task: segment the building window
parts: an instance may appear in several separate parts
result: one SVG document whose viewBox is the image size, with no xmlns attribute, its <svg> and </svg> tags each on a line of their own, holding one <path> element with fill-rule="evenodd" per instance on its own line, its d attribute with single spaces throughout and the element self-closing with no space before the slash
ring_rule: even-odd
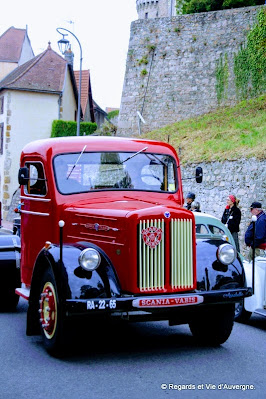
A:
<svg viewBox="0 0 266 399">
<path fill-rule="evenodd" d="M 0 97 L 0 114 L 3 114 L 4 112 L 4 96 Z"/>
<path fill-rule="evenodd" d="M 3 154 L 4 137 L 4 124 L 2 123 L 0 123 L 0 155 Z"/>
<path fill-rule="evenodd" d="M 145 13 L 145 19 L 148 19 L 148 13 Z"/>
</svg>

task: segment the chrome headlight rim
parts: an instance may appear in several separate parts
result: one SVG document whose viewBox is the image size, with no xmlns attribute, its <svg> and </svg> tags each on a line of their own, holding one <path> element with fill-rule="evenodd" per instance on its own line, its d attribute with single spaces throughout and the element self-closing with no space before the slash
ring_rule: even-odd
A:
<svg viewBox="0 0 266 399">
<path fill-rule="evenodd" d="M 217 250 L 217 258 L 219 262 L 225 265 L 228 265 L 234 262 L 236 258 L 237 254 L 236 249 L 229 243 L 224 243 L 219 246 Z"/>
<path fill-rule="evenodd" d="M 78 257 L 79 264 L 85 271 L 89 271 L 90 272 L 96 270 L 99 266 L 101 262 L 101 258 L 100 254 L 96 249 L 92 248 L 87 248 L 83 250 L 82 250 Z"/>
</svg>

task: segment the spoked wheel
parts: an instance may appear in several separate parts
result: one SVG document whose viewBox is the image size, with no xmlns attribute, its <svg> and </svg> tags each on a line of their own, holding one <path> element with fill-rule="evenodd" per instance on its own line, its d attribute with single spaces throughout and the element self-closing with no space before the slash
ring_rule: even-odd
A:
<svg viewBox="0 0 266 399">
<path fill-rule="evenodd" d="M 48 352 L 54 355 L 60 355 L 63 348 L 62 336 L 63 338 L 63 318 L 58 299 L 58 295 L 55 278 L 52 270 L 50 268 L 45 271 L 41 282 L 40 289 L 39 307 L 40 321 L 41 330 L 44 344 L 45 347 Z"/>
</svg>

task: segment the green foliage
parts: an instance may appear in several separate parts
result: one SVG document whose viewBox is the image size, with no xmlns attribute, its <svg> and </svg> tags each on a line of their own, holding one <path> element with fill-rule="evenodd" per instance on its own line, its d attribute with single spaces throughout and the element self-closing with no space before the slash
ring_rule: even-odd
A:
<svg viewBox="0 0 266 399">
<path fill-rule="evenodd" d="M 156 47 L 156 45 L 154 45 L 150 44 L 152 45 L 147 45 L 147 50 L 148 48 L 149 52 L 151 52 L 155 51 Z"/>
<path fill-rule="evenodd" d="M 183 4 L 181 8 L 183 14 L 189 14 L 194 13 L 214 11 L 219 10 L 231 8 L 236 8 L 252 6 L 261 5 L 265 3 L 265 0 L 184 0 Z M 177 5 L 177 8 L 180 9 L 180 5 Z M 177 0 L 177 3 L 181 2 Z"/>
<path fill-rule="evenodd" d="M 110 111 L 107 115 L 108 119 L 111 119 L 119 115 L 119 110 L 112 110 L 114 111 Z"/>
<path fill-rule="evenodd" d="M 266 11 L 264 7 L 258 14 L 258 20 L 249 33 L 247 37 L 247 42 L 245 46 L 242 46 L 240 50 L 234 59 L 234 69 L 237 92 L 240 99 L 245 99 L 245 98 L 258 96 L 266 91 L 266 61 L 265 63 L 266 55 Z"/>
<path fill-rule="evenodd" d="M 149 72 L 145 69 L 144 68 L 141 72 L 142 77 L 143 76 L 146 76 L 148 73 Z"/>
<path fill-rule="evenodd" d="M 52 128 L 51 137 L 61 137 L 72 136 L 76 136 L 77 124 L 77 122 L 73 121 L 54 120 L 52 124 Z M 80 125 L 80 134 L 81 136 L 86 135 L 90 135 L 94 132 L 95 132 L 97 128 L 97 124 L 96 123 L 86 122 L 81 122 Z"/>
<path fill-rule="evenodd" d="M 148 133 L 141 137 L 168 142 L 170 137 L 170 142 L 177 150 L 181 148 L 182 158 L 181 160 L 183 164 L 203 161 L 226 160 L 231 160 L 243 157 L 247 158 L 254 157 L 261 159 L 265 159 L 266 147 L 266 95 L 257 98 L 242 101 L 234 107 L 221 107 L 215 112 L 200 116 L 192 119 L 184 120 Z"/>
<path fill-rule="evenodd" d="M 117 130 L 117 126 L 110 122 L 106 121 L 99 127 L 101 128 L 97 129 L 96 134 L 99 136 L 116 136 Z"/>
<path fill-rule="evenodd" d="M 185 3 L 183 7 L 183 13 L 186 14 L 196 13 L 203 12 L 213 11 L 221 9 L 222 7 L 223 0 L 191 0 Z"/>
<path fill-rule="evenodd" d="M 138 59 L 138 65 L 145 64 L 143 65 L 147 65 L 149 61 L 148 60 L 147 55 L 143 56 L 139 61 Z"/>
<path fill-rule="evenodd" d="M 220 104 L 222 100 L 226 98 L 226 94 L 228 86 L 229 71 L 228 64 L 228 57 L 226 53 L 224 57 L 221 55 L 216 67 L 216 92 L 217 96 L 218 104 Z"/>
<path fill-rule="evenodd" d="M 253 6 L 261 4 L 264 4 L 264 1 L 248 0 L 224 0 L 223 3 L 222 7 L 223 9 L 230 8 L 237 8 L 244 7 Z"/>
</svg>

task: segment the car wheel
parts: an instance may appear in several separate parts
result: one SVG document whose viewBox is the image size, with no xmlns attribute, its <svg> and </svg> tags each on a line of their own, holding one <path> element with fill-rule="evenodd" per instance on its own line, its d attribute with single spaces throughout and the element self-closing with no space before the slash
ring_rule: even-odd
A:
<svg viewBox="0 0 266 399">
<path fill-rule="evenodd" d="M 189 323 L 189 326 L 192 333 L 196 340 L 204 344 L 217 346 L 224 343 L 229 337 L 232 331 L 234 320 L 234 305 L 227 305 L 223 306 L 217 307 L 213 310 L 205 312 Z"/>
<path fill-rule="evenodd" d="M 54 274 L 51 268 L 45 270 L 42 278 L 40 286 L 39 309 L 39 314 L 41 331 L 44 345 L 46 349 L 50 354 L 55 355 L 61 355 L 63 348 L 63 319 L 61 307 L 58 298 L 58 293 L 55 279 Z"/>
<path fill-rule="evenodd" d="M 252 312 L 246 311 L 244 307 L 244 300 L 242 300 L 242 301 L 235 304 L 235 320 L 239 322 L 247 322 L 250 318 L 252 314 Z"/>
</svg>

